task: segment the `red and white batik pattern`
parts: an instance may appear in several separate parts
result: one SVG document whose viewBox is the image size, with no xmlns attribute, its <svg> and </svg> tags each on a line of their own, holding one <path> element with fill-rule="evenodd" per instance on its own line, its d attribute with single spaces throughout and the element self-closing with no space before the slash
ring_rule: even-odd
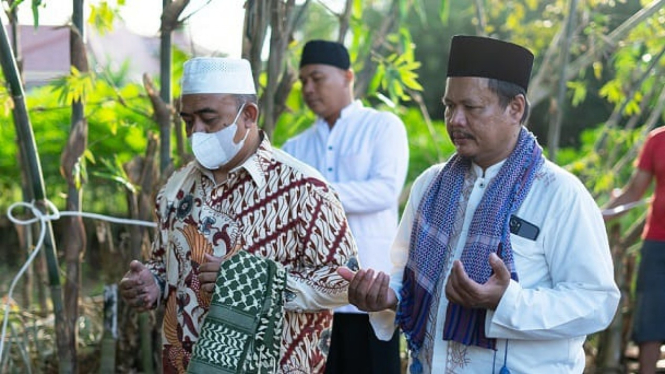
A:
<svg viewBox="0 0 665 374">
<path fill-rule="evenodd" d="M 199 293 L 198 266 L 204 262 L 206 253 L 225 258 L 239 250 L 245 250 L 275 260 L 287 269 L 287 290 L 284 296 L 286 313 L 282 344 L 281 373 L 323 373 L 333 318 L 330 309 L 347 303 L 347 283 L 335 271 L 356 255 L 356 247 L 345 218 L 342 206 L 334 193 L 315 171 L 280 151 L 272 148 L 268 140 L 263 140 L 257 152 L 241 166 L 229 173 L 227 181 L 216 185 L 211 173 L 194 162 L 176 172 L 158 194 L 156 207 L 159 227 L 153 246 L 149 267 L 164 284 L 165 313 L 163 331 L 163 360 L 165 372 L 185 372 L 210 301 Z"/>
</svg>

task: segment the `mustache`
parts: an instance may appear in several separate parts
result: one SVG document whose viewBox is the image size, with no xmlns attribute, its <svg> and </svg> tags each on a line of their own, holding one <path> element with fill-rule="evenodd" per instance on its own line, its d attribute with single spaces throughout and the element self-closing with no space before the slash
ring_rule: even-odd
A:
<svg viewBox="0 0 665 374">
<path fill-rule="evenodd" d="M 472 135 L 466 132 L 456 130 L 454 131 L 449 132 L 450 137 L 453 139 L 474 139 L 476 138 Z"/>
</svg>

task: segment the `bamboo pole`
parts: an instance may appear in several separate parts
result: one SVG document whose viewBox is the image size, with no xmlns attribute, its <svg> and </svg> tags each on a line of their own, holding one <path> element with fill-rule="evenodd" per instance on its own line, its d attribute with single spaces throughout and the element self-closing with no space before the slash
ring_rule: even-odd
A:
<svg viewBox="0 0 665 374">
<path fill-rule="evenodd" d="M 30 171 L 29 175 L 30 179 L 29 183 L 35 199 L 35 203 L 42 212 L 48 212 L 45 205 L 46 195 L 41 166 L 37 152 L 36 145 L 26 105 L 23 86 L 20 79 L 16 62 L 5 28 L 4 21 L 0 21 L 0 63 L 11 93 L 15 108 L 13 112 L 19 147 L 25 156 L 26 166 Z M 48 277 L 55 316 L 56 336 L 56 342 L 59 355 L 59 373 L 72 373 L 71 358 L 62 357 L 62 353 L 67 351 L 66 328 L 62 292 L 59 276 L 59 266 L 56 251 L 53 229 L 50 221 L 46 221 L 46 231 L 44 241 L 44 252 L 47 262 Z"/>
<path fill-rule="evenodd" d="M 116 360 L 116 348 L 118 337 L 117 318 L 118 320 L 118 297 L 117 284 L 104 285 L 104 329 L 101 346 L 100 374 L 112 374 L 116 372 L 115 362 Z"/>
</svg>

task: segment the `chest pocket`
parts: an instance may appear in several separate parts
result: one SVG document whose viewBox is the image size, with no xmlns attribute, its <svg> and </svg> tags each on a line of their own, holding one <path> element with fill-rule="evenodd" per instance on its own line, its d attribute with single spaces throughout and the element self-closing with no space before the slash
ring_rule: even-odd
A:
<svg viewBox="0 0 665 374">
<path fill-rule="evenodd" d="M 511 233 L 510 236 L 511 244 L 514 254 L 521 257 L 530 259 L 534 259 L 542 257 L 545 254 L 538 244 L 538 242 L 530 239 L 525 238 Z"/>
<path fill-rule="evenodd" d="M 551 277 L 543 244 L 542 237 L 535 241 L 518 236 L 514 234 L 510 234 L 511 243 L 517 272 L 519 276 L 519 281 L 522 286 L 526 288 L 531 288 L 539 286 L 551 287 Z"/>
</svg>

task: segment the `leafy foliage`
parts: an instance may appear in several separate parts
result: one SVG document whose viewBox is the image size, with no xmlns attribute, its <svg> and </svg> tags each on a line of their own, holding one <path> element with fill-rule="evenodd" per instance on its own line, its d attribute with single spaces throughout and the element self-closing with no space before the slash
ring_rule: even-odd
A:
<svg viewBox="0 0 665 374">
<path fill-rule="evenodd" d="M 619 129 L 607 129 L 600 125 L 599 127 L 585 130 L 582 134 L 581 140 L 582 146 L 576 149 L 569 147 L 560 150 L 556 161 L 570 172 L 578 176 L 595 198 L 599 206 L 603 206 L 608 202 L 613 189 L 625 186 L 634 171 L 635 152 L 631 151 L 641 148 L 645 138 L 645 128 L 639 128 L 631 130 Z M 633 210 L 620 218 L 622 228 L 629 228 L 644 212 L 644 208 Z M 595 152 L 595 147 L 598 140 L 604 133 L 607 137 L 607 147 L 600 152 Z M 616 150 L 620 162 L 613 162 L 607 158 L 609 150 Z M 614 165 L 624 165 L 618 169 Z M 653 192 L 649 191 L 647 197 Z"/>
<path fill-rule="evenodd" d="M 90 73 L 81 73 L 73 66 L 71 66 L 70 75 L 63 76 L 55 80 L 53 86 L 55 91 L 59 93 L 58 100 L 61 105 L 71 105 L 72 102 L 79 101 L 85 104 L 88 94 L 93 90 L 94 82 L 94 74 Z"/>
<path fill-rule="evenodd" d="M 106 171 L 104 165 L 98 165 L 97 160 L 115 160 L 125 162 L 142 153 L 146 145 L 146 134 L 148 130 L 157 130 L 152 120 L 144 114 L 150 112 L 149 104 L 143 94 L 140 86 L 131 84 L 117 90 L 98 79 L 92 86 L 88 87 L 86 113 L 89 126 L 89 142 L 86 154 L 93 176 Z M 59 158 L 70 131 L 70 107 L 61 101 L 68 88 L 47 86 L 30 91 L 28 97 L 28 105 L 37 147 L 40 155 L 45 183 L 47 187 L 47 196 L 55 202 L 57 206 L 62 206 L 66 185 L 59 172 Z M 0 183 L 4 188 L 13 189 L 21 188 L 16 182 L 20 180 L 19 166 L 16 161 L 18 149 L 14 140 L 15 136 L 11 113 L 0 116 L 0 137 L 5 145 L 0 148 Z M 3 209 L 14 201 L 1 199 L 0 205 Z M 104 212 L 117 205 L 111 201 L 108 207 L 100 206 Z M 70 81 L 64 79 L 55 83 L 67 86 Z M 104 179 L 92 181 L 93 189 L 96 184 L 103 183 Z M 120 96 L 124 105 L 115 96 Z"/>
<path fill-rule="evenodd" d="M 118 6 L 124 5 L 125 1 L 123 0 L 119 0 L 117 6 L 111 4 L 107 1 L 102 1 L 96 6 L 92 6 L 88 20 L 88 23 L 92 25 L 96 30 L 102 34 L 107 33 L 113 30 L 113 22 L 119 15 L 119 11 Z"/>
<path fill-rule="evenodd" d="M 385 58 L 380 56 L 376 57 L 378 64 L 377 72 L 373 79 L 370 89 L 369 94 L 379 95 L 379 88 L 383 91 L 388 93 L 388 97 L 392 106 L 401 101 L 410 101 L 410 98 L 405 89 L 410 89 L 416 91 L 422 91 L 423 88 L 417 80 L 418 75 L 415 71 L 420 67 L 420 63 L 414 60 L 413 48 L 407 48 L 405 53 L 400 54 L 394 53 Z"/>
</svg>

